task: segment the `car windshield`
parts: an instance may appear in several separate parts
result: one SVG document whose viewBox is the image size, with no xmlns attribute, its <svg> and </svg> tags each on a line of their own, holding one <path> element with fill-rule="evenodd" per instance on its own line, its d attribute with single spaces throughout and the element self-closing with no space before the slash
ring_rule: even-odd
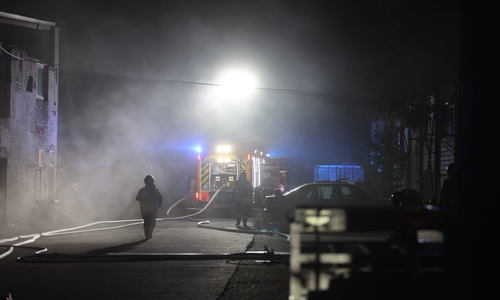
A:
<svg viewBox="0 0 500 300">
<path fill-rule="evenodd" d="M 309 199 L 341 200 L 350 200 L 355 199 L 366 198 L 367 195 L 360 190 L 356 187 L 348 184 L 305 184 L 289 191 L 283 194 L 285 196 L 292 195 Z"/>
<path fill-rule="evenodd" d="M 285 196 L 289 194 L 293 193 L 298 190 L 305 186 L 308 186 L 306 185 L 302 185 L 300 186 L 295 188 L 284 193 L 283 195 Z"/>
<path fill-rule="evenodd" d="M 307 199 L 325 199 L 340 200 L 345 199 L 346 196 L 350 195 L 349 187 L 345 186 L 335 185 L 337 186 L 329 185 L 318 185 L 307 193 Z"/>
</svg>

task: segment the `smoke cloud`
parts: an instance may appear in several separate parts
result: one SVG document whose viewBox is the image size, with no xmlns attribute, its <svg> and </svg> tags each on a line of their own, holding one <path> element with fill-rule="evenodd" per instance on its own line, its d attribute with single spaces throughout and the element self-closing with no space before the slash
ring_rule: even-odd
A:
<svg viewBox="0 0 500 300">
<path fill-rule="evenodd" d="M 168 205 L 186 195 L 189 178 L 194 178 L 196 153 L 191 150 L 198 145 L 206 147 L 212 142 L 220 139 L 250 142 L 265 148 L 272 154 L 291 157 L 295 162 L 313 165 L 323 163 L 361 162 L 365 155 L 364 145 L 369 135 L 368 113 L 361 107 L 361 93 L 345 74 L 351 59 L 350 55 L 363 29 L 352 26 L 367 14 L 365 9 L 357 4 L 308 3 L 304 1 L 165 1 L 57 1 L 49 8 L 31 1 L 20 1 L 9 8 L 8 12 L 55 22 L 61 31 L 59 138 L 60 196 L 65 214 L 84 218 L 121 218 L 139 216 L 135 195 L 147 174 L 152 174 Z M 216 79 L 221 70 L 234 67 L 250 68 L 258 79 L 258 89 L 246 98 L 236 100 L 222 97 Z"/>
</svg>

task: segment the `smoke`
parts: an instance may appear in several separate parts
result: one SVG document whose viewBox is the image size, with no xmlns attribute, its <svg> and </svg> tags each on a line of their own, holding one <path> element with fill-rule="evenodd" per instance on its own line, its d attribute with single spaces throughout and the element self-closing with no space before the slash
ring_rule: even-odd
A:
<svg viewBox="0 0 500 300">
<path fill-rule="evenodd" d="M 138 208 L 134 199 L 145 175 L 152 174 L 167 203 L 175 201 L 185 195 L 189 179 L 194 177 L 196 155 L 191 149 L 196 145 L 208 146 L 214 140 L 244 140 L 262 146 L 272 153 L 304 160 L 309 164 L 357 161 L 364 155 L 364 138 L 369 136 L 369 128 L 365 113 L 357 104 L 359 94 L 345 75 L 350 56 L 342 43 L 347 41 L 347 25 L 340 6 L 332 9 L 328 3 L 311 5 L 301 1 L 155 1 L 139 6 L 134 2 L 90 1 L 62 1 L 57 10 L 45 14 L 48 21 L 55 21 L 61 30 L 61 58 L 59 90 L 59 125 L 60 197 L 67 215 L 82 215 L 86 218 L 116 218 L 137 215 Z M 258 79 L 258 89 L 246 98 L 234 99 L 221 96 L 219 86 L 213 85 L 222 69 L 242 66 L 251 68 Z M 328 94 L 322 96 L 297 91 L 319 91 Z"/>
</svg>

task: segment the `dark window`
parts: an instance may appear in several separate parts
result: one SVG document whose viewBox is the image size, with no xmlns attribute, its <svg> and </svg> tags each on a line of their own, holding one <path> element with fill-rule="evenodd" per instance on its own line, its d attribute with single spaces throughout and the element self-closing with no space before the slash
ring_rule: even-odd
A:
<svg viewBox="0 0 500 300">
<path fill-rule="evenodd" d="M 332 195 L 333 188 L 330 186 L 322 186 L 318 187 L 318 199 L 330 199 L 331 193 Z"/>
<path fill-rule="evenodd" d="M 454 135 L 455 133 L 455 129 L 454 110 L 454 106 L 452 105 L 450 106 L 448 106 L 446 110 L 446 134 L 449 135 Z"/>
<path fill-rule="evenodd" d="M 10 118 L 10 101 L 11 79 L 11 61 L 10 57 L 1 51 L 0 52 L 0 118 Z"/>
<path fill-rule="evenodd" d="M 349 192 L 347 187 L 339 186 L 335 186 L 337 187 L 332 188 L 329 199 L 334 200 L 344 200 L 345 198 L 344 194 L 348 194 L 348 192 Z"/>
<path fill-rule="evenodd" d="M 345 186 L 347 187 L 342 187 L 344 195 L 348 200 L 363 200 L 367 199 L 367 194 L 362 191 L 361 189 L 355 187 L 351 187 Z"/>
<path fill-rule="evenodd" d="M 27 85 L 26 87 L 26 91 L 29 92 L 33 92 L 33 76 L 29 76 L 28 79 Z"/>
<path fill-rule="evenodd" d="M 48 100 L 48 67 L 45 66 L 41 64 L 38 64 L 37 79 L 37 83 L 36 87 L 37 91 L 37 96 L 38 98 L 42 98 L 46 100 Z"/>
<path fill-rule="evenodd" d="M 7 209 L 7 158 L 0 158 L 0 219 L 4 220 L 6 219 Z"/>
</svg>

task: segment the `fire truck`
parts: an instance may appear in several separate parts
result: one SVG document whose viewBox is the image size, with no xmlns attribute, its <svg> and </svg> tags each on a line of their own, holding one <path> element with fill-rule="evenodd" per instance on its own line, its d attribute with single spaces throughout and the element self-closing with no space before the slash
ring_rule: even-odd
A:
<svg viewBox="0 0 500 300">
<path fill-rule="evenodd" d="M 242 142 L 237 143 L 220 143 L 212 144 L 209 149 L 208 154 L 204 156 L 199 153 L 197 160 L 196 180 L 192 204 L 192 209 L 198 209 L 204 207 L 212 199 L 213 195 L 217 192 L 216 198 L 211 202 L 211 208 L 221 210 L 229 210 L 234 202 L 236 193 L 234 186 L 240 175 L 243 171 L 254 188 L 254 204 L 259 205 L 259 199 L 272 192 L 276 189 L 286 190 L 288 183 L 288 159 L 284 157 L 272 157 L 265 152 L 258 149 L 252 149 L 248 143 Z"/>
</svg>

